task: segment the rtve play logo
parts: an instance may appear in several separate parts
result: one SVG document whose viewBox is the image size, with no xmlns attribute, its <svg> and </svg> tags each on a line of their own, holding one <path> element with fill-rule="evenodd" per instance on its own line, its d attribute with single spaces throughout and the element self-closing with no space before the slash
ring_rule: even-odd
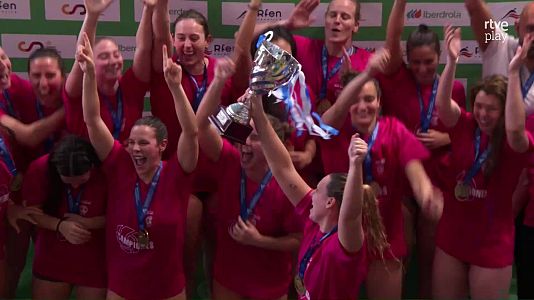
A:
<svg viewBox="0 0 534 300">
<path fill-rule="evenodd" d="M 71 5 L 69 4 L 65 4 L 61 7 L 61 11 L 66 15 L 73 15 L 77 13 L 80 15 L 84 15 L 86 14 L 86 10 L 85 6 L 81 4 L 77 4 L 71 7 Z"/>
</svg>

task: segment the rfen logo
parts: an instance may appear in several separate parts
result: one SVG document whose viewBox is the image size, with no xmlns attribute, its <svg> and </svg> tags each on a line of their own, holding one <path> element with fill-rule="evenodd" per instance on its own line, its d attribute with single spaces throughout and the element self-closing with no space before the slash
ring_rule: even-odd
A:
<svg viewBox="0 0 534 300">
<path fill-rule="evenodd" d="M 16 1 L 0 1 L 0 19 L 22 19 L 27 20 L 31 19 L 30 14 L 30 5 L 29 0 L 18 0 Z"/>
<path fill-rule="evenodd" d="M 500 19 L 502 20 L 506 18 L 512 18 L 516 20 L 518 20 L 520 16 L 517 12 L 517 10 L 518 9 L 514 8 L 510 10 Z"/>
<path fill-rule="evenodd" d="M 87 11 L 83 0 L 46 0 L 45 11 L 45 16 L 46 20 L 56 20 L 79 21 L 83 21 Z M 109 6 L 101 15 L 99 19 L 101 21 L 120 21 L 120 1 L 116 0 L 113 0 Z"/>
<path fill-rule="evenodd" d="M 285 19 L 289 17 L 295 5 L 292 3 L 264 3 L 261 9 L 257 11 L 257 23 L 276 21 Z M 222 2 L 222 11 L 221 16 L 223 25 L 241 25 L 245 15 L 248 10 L 247 3 L 241 2 Z"/>
<path fill-rule="evenodd" d="M 410 10 L 407 14 L 407 18 L 420 18 L 422 14 L 422 13 L 421 9 L 413 9 L 415 10 Z"/>
<path fill-rule="evenodd" d="M 71 5 L 67 4 L 65 4 L 61 7 L 61 11 L 65 14 L 68 15 L 72 15 L 78 12 L 79 10 L 79 15 L 85 15 L 86 13 L 86 9 L 84 5 L 80 4 L 74 5 L 71 9 Z"/>
<path fill-rule="evenodd" d="M 31 52 L 35 50 L 40 49 L 45 47 L 43 43 L 38 41 L 34 41 L 27 43 L 24 41 L 22 41 L 18 43 L 18 49 L 23 52 Z"/>
<path fill-rule="evenodd" d="M 257 16 L 258 18 L 262 18 L 264 21 L 269 20 L 280 20 L 282 17 L 282 11 L 278 10 L 261 9 L 257 11 Z M 244 18 L 245 15 L 248 10 L 244 10 L 236 19 L 240 19 Z"/>
<path fill-rule="evenodd" d="M 207 50 L 211 53 L 210 54 L 216 57 L 221 57 L 228 56 L 232 54 L 234 50 L 234 43 L 235 43 L 234 39 L 227 39 L 217 38 L 212 41 L 212 42 Z"/>
<path fill-rule="evenodd" d="M 470 52 L 468 48 L 470 47 L 465 47 L 461 49 L 459 54 L 461 55 L 459 56 L 463 56 L 469 58 L 473 56 L 473 52 Z"/>
</svg>

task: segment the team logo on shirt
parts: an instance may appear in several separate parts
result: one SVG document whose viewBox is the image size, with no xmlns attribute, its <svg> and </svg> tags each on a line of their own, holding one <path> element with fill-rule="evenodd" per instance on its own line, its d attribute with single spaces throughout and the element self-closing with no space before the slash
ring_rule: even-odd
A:
<svg viewBox="0 0 534 300">
<path fill-rule="evenodd" d="M 485 199 L 487 196 L 487 189 L 477 187 L 477 184 L 474 178 L 473 178 L 469 184 L 468 191 L 468 197 L 467 197 L 463 199 L 458 199 L 458 197 L 456 197 L 458 201 L 472 201 L 481 199 Z M 466 171 L 462 171 L 456 178 L 457 182 L 462 182 L 466 174 Z"/>
<path fill-rule="evenodd" d="M 133 229 L 128 226 L 124 225 L 117 225 L 116 230 L 116 238 L 119 245 L 122 250 L 126 253 L 130 254 L 134 254 L 139 252 L 141 248 L 138 241 L 138 231 Z M 154 250 L 154 244 L 152 240 L 150 240 L 147 250 Z"/>
</svg>

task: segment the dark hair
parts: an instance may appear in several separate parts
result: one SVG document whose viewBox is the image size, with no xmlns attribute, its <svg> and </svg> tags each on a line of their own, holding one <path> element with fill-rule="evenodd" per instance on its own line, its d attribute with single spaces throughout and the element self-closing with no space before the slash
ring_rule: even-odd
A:
<svg viewBox="0 0 534 300">
<path fill-rule="evenodd" d="M 192 19 L 196 22 L 203 27 L 204 34 L 206 38 L 210 35 L 208 24 L 206 17 L 196 10 L 192 9 L 190 9 L 185 11 L 180 15 L 176 18 L 172 25 L 172 30 L 171 28 L 172 33 L 175 33 L 175 28 L 178 22 L 179 22 L 185 19 Z"/>
<path fill-rule="evenodd" d="M 105 36 L 99 36 L 101 37 L 96 37 L 93 48 L 94 47 L 95 47 L 99 44 L 104 41 L 109 41 L 113 43 L 114 45 L 118 46 L 116 41 L 113 39 L 109 37 Z"/>
<path fill-rule="evenodd" d="M 344 87 L 349 84 L 350 80 L 351 81 L 361 73 L 354 71 L 349 71 L 341 75 L 341 80 L 343 87 Z M 375 78 L 371 78 L 370 80 L 365 83 L 370 82 L 372 82 L 374 85 L 377 92 L 377 98 L 381 98 L 381 89 L 379 83 Z"/>
<path fill-rule="evenodd" d="M 271 125 L 275 132 L 282 142 L 283 143 L 284 143 L 291 133 L 291 128 L 288 123 L 284 120 L 282 120 L 272 115 L 268 114 L 267 113 L 267 117 Z"/>
<path fill-rule="evenodd" d="M 56 60 L 60 69 L 62 76 L 65 76 L 64 63 L 62 58 L 56 48 L 50 47 L 43 47 L 45 48 L 41 48 L 37 49 L 31 53 L 28 59 L 27 71 L 30 72 L 30 65 L 33 60 L 40 58 L 51 58 Z"/>
<path fill-rule="evenodd" d="M 134 124 L 134 126 L 147 126 L 152 128 L 155 130 L 156 138 L 159 145 L 163 140 L 168 138 L 168 133 L 167 129 L 165 125 L 159 118 L 152 116 L 146 116 L 137 120 Z"/>
<path fill-rule="evenodd" d="M 487 160 L 485 161 L 483 171 L 486 178 L 490 176 L 497 165 L 499 160 L 499 156 L 502 144 L 502 141 L 505 136 L 504 115 L 505 106 L 507 94 L 507 86 L 508 82 L 506 77 L 501 75 L 492 75 L 486 77 L 471 88 L 470 99 L 472 107 L 474 108 L 474 103 L 477 95 L 480 91 L 484 91 L 488 95 L 493 95 L 498 99 L 502 109 L 502 113 L 493 132 L 490 143 L 492 148 L 492 150 Z"/>
<path fill-rule="evenodd" d="M 354 13 L 355 13 L 355 21 L 359 21 L 361 16 L 360 13 L 360 3 L 356 0 L 351 0 L 356 6 Z M 330 1 L 327 8 L 326 12 L 327 14 L 330 8 L 330 5 L 332 1 Z"/>
<path fill-rule="evenodd" d="M 273 34 L 271 41 L 271 43 L 279 40 L 284 40 L 289 43 L 293 57 L 297 57 L 297 48 L 296 43 L 292 34 L 287 28 L 279 26 L 274 27 L 270 27 L 262 32 L 252 43 L 251 48 L 251 54 L 253 58 L 258 48 L 256 46 L 257 42 L 260 36 L 272 30 Z"/>
<path fill-rule="evenodd" d="M 51 215 L 55 215 L 63 198 L 64 184 L 61 180 L 61 176 L 71 177 L 80 176 L 86 173 L 96 166 L 100 165 L 100 161 L 91 143 L 86 140 L 74 135 L 67 135 L 60 140 L 49 155 L 48 164 L 48 172 L 50 183 L 50 192 L 46 202 L 44 203 L 43 208 L 44 212 Z"/>
<path fill-rule="evenodd" d="M 406 49 L 407 57 L 409 57 L 411 51 L 415 48 L 423 46 L 428 46 L 433 47 L 439 58 L 441 53 L 439 37 L 435 32 L 431 30 L 428 26 L 424 24 L 420 24 L 417 29 L 411 32 L 406 42 Z"/>
</svg>

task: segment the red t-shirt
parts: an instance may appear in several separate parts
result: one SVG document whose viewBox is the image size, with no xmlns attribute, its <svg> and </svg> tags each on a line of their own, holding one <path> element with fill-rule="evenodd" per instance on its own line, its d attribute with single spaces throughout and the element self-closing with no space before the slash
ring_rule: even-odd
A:
<svg viewBox="0 0 534 300">
<path fill-rule="evenodd" d="M 358 299 L 360 287 L 367 274 L 367 267 L 368 263 L 366 258 L 365 243 L 357 253 L 348 253 L 341 244 L 338 237 L 338 233 L 336 232 L 324 240 L 319 247 L 313 254 L 307 266 L 304 276 L 304 284 L 306 288 L 306 293 L 299 299 L 327 299 L 338 300 Z M 310 210 L 312 205 L 312 193 L 315 191 L 310 191 L 299 203 L 296 207 L 296 211 L 305 223 L 304 235 L 300 248 L 298 257 L 300 262 L 311 245 L 321 239 L 326 234 L 320 231 L 320 227 L 315 223 L 309 219 Z"/>
<path fill-rule="evenodd" d="M 233 239 L 228 232 L 229 228 L 236 223 L 240 212 L 240 185 L 241 177 L 240 154 L 228 141 L 224 140 L 221 156 L 212 170 L 219 179 L 223 179 L 225 183 L 219 185 L 215 218 L 217 242 L 214 263 L 214 277 L 219 283 L 244 297 L 258 299 L 275 299 L 287 294 L 288 288 L 292 280 L 292 256 L 290 252 L 270 250 L 241 244 Z M 281 237 L 289 234 L 302 231 L 302 225 L 295 213 L 292 205 L 280 188 L 275 179 L 271 178 L 264 191 L 250 218 L 262 235 L 274 237 Z M 246 202 L 248 206 L 260 184 L 246 178 Z"/>
<path fill-rule="evenodd" d="M 379 128 L 375 142 L 371 150 L 373 180 L 381 186 L 381 192 L 378 197 L 379 209 L 385 228 L 388 241 L 391 246 L 391 251 L 385 250 L 383 255 L 386 259 L 404 257 L 407 253 L 404 232 L 402 209 L 402 198 L 409 190 L 405 173 L 405 167 L 411 160 L 423 160 L 429 157 L 428 150 L 417 140 L 413 134 L 406 129 L 404 125 L 394 118 L 390 117 L 380 117 L 379 122 Z M 321 151 L 323 164 L 326 174 L 337 172 L 347 172 L 349 167 L 348 148 L 350 143 L 351 133 L 341 131 L 340 135 L 328 140 L 321 140 Z M 361 136 L 368 142 L 370 136 Z M 380 259 L 377 255 L 374 259 Z"/>
<path fill-rule="evenodd" d="M 382 114 L 395 117 L 405 125 L 407 129 L 415 134 L 421 129 L 421 119 L 419 102 L 416 81 L 411 72 L 404 63 L 395 74 L 387 75 L 380 74 L 378 78 L 382 92 L 381 100 Z M 443 170 L 448 168 L 449 160 L 450 146 L 444 146 L 430 151 L 432 157 L 424 162 L 425 169 L 433 183 L 441 188 L 445 185 L 448 178 Z M 465 108 L 465 89 L 460 81 L 455 80 L 453 84 L 452 98 L 458 103 L 460 107 Z M 440 122 L 436 104 L 435 104 L 432 114 L 429 128 L 442 132 L 446 132 L 447 128 Z M 433 84 L 421 85 L 421 92 L 424 110 L 426 112 L 429 106 L 430 97 L 432 93 Z"/>
<path fill-rule="evenodd" d="M 443 213 L 437 230 L 436 245 L 449 254 L 466 263 L 488 268 L 499 268 L 511 265 L 513 261 L 514 237 L 514 218 L 512 210 L 512 195 L 516 187 L 520 173 L 525 166 L 529 155 L 533 151 L 532 138 L 529 133 L 530 146 L 528 152 L 520 154 L 513 151 L 508 144 L 504 135 L 497 165 L 490 177 L 486 179 L 481 169 L 470 182 L 469 199 L 464 201 L 457 200 L 454 194 L 454 189 L 457 181 L 461 181 L 474 163 L 475 151 L 475 131 L 478 126 L 473 114 L 463 111 L 456 125 L 450 131 L 452 152 L 451 167 L 451 173 L 454 179 L 447 188 L 443 190 L 445 199 Z M 489 138 L 482 132 L 481 139 L 480 154 L 487 148 Z"/>
<path fill-rule="evenodd" d="M 103 288 L 107 287 L 106 274 L 105 247 L 105 233 L 104 228 L 91 230 L 91 238 L 88 242 L 78 245 L 72 244 L 54 231 L 38 227 L 33 264 L 33 272 L 44 277 L 76 285 Z M 27 172 L 23 185 L 22 194 L 27 206 L 42 206 L 50 196 L 54 183 L 51 179 L 49 171 L 49 155 L 45 155 L 32 162 Z M 82 192 L 80 200 L 80 216 L 88 218 L 106 215 L 106 206 L 107 184 L 101 171 L 95 168 L 91 170 L 90 179 L 84 184 L 83 193 L 81 188 L 73 189 L 72 194 L 74 198 Z M 60 218 L 69 211 L 66 185 L 60 181 L 60 193 L 62 197 L 57 212 L 51 216 Z"/>
<path fill-rule="evenodd" d="M 6 217 L 6 213 L 10 196 L 10 186 L 12 177 L 10 172 L 3 160 L 0 160 L 0 261 L 5 260 L 5 255 L 4 248 L 6 240 L 6 225 L 7 223 L 5 219 Z"/>
<path fill-rule="evenodd" d="M 178 121 L 174 105 L 174 100 L 165 80 L 163 73 L 157 73 L 153 72 L 150 87 L 150 101 L 152 114 L 162 120 L 166 126 L 168 131 L 168 145 L 163 155 L 163 159 L 169 159 L 172 154 L 176 153 L 178 141 L 181 131 L 181 127 Z M 245 91 L 239 91 L 235 89 L 231 78 L 226 81 L 221 98 L 221 104 L 226 106 L 236 101 L 239 96 Z M 195 100 L 196 87 L 190 76 L 184 71 L 182 75 L 182 86 L 188 99 L 192 106 Z M 208 60 L 207 71 L 207 82 L 206 91 L 214 77 L 216 63 L 217 59 L 207 55 Z M 202 86 L 203 76 L 195 76 L 198 86 Z"/>
<path fill-rule="evenodd" d="M 141 81 L 136 77 L 132 68 L 129 68 L 119 80 L 119 87 L 122 97 L 123 115 L 119 137 L 119 141 L 124 141 L 129 138 L 131 129 L 136 121 L 141 118 L 144 108 L 144 97 L 150 85 Z M 64 92 L 66 120 L 66 125 L 68 132 L 72 133 L 85 138 L 88 138 L 87 128 L 84 122 L 81 97 L 75 98 L 70 97 Z M 106 97 L 99 92 L 101 117 L 109 130 L 113 135 L 114 129 L 114 125 L 109 105 L 116 111 L 118 104 L 118 93 L 113 97 Z"/>
<path fill-rule="evenodd" d="M 160 178 L 147 214 L 146 223 L 150 241 L 150 250 L 140 250 L 137 240 L 137 234 L 139 229 L 135 204 L 134 191 L 138 176 L 130 156 L 116 140 L 112 150 L 103 163 L 102 168 L 108 182 L 109 190 L 106 229 L 106 239 L 108 274 L 108 288 L 120 296 L 129 299 L 154 299 L 169 298 L 181 293 L 185 286 L 185 280 L 183 266 L 183 253 L 188 199 L 191 191 L 191 184 L 192 176 L 183 172 L 176 155 L 172 156 L 170 160 L 163 162 Z M 140 181 L 141 199 L 145 199 L 150 185 Z"/>
</svg>

